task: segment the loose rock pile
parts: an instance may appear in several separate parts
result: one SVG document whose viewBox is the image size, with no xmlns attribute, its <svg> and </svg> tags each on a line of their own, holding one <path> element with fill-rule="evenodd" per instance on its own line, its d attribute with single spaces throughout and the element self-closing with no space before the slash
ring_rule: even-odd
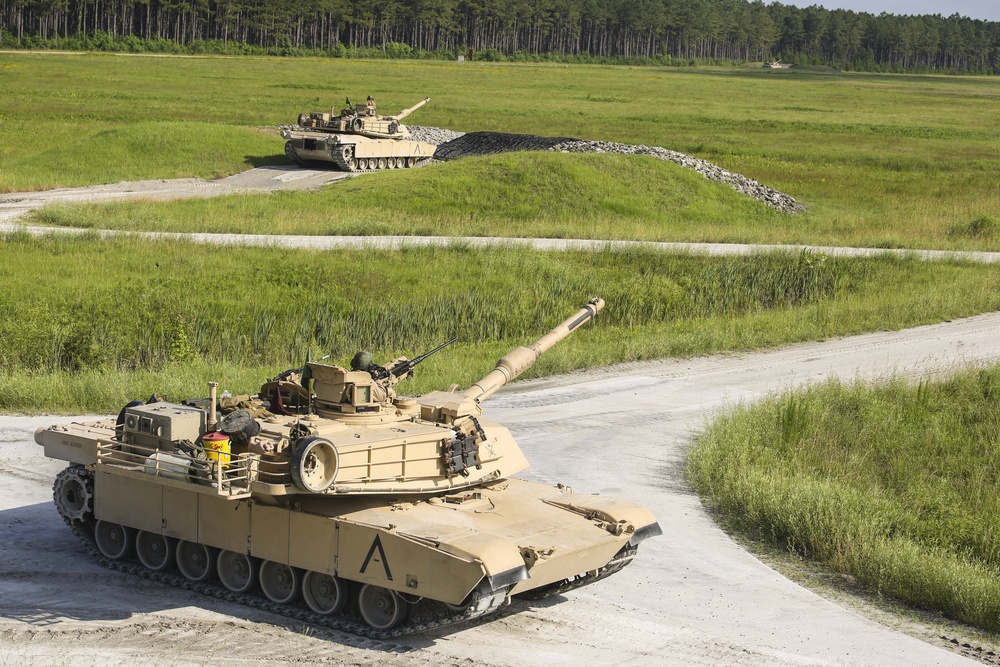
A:
<svg viewBox="0 0 1000 667">
<path fill-rule="evenodd" d="M 422 126 L 406 125 L 409 131 L 413 140 L 425 142 L 436 145 L 440 145 L 451 141 L 464 135 L 464 133 L 441 128 Z"/>
<path fill-rule="evenodd" d="M 728 185 L 738 192 L 756 199 L 783 212 L 792 213 L 801 211 L 805 208 L 792 197 L 760 183 L 756 180 L 726 170 L 705 160 L 664 148 L 608 142 L 581 140 L 570 140 L 547 150 L 566 152 L 597 153 L 610 153 L 632 155 L 644 155 L 672 162 L 686 168 L 694 169 L 708 179 Z"/>
<path fill-rule="evenodd" d="M 489 155 L 507 152 L 552 150 L 557 146 L 576 141 L 565 137 L 545 137 L 530 135 L 499 133 L 494 132 L 474 132 L 465 134 L 439 145 L 434 155 L 436 160 L 447 161 L 473 156 Z"/>
</svg>

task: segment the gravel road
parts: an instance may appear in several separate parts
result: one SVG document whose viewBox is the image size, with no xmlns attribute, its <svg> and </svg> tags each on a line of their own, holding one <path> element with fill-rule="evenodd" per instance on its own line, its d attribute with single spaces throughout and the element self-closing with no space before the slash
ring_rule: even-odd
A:
<svg viewBox="0 0 1000 667">
<path fill-rule="evenodd" d="M 887 628 L 813 594 L 772 571 L 716 527 L 682 477 L 683 457 L 693 438 L 713 414 L 770 392 L 832 377 L 924 376 L 956 365 L 1000 360 L 999 313 L 930 326 L 791 346 L 780 350 L 628 365 L 514 384 L 489 401 L 486 414 L 510 426 L 533 464 L 525 476 L 639 501 L 655 510 L 665 535 L 645 542 L 632 565 L 608 580 L 542 603 L 515 602 L 504 615 L 476 625 L 381 643 L 328 632 L 313 632 L 286 619 L 105 570 L 89 562 L 51 504 L 50 484 L 61 465 L 43 458 L 30 436 L 36 426 L 58 421 L 51 417 L 0 417 L 0 664 L 147 665 L 327 663 L 353 665 L 717 665 L 972 665 L 968 658 Z"/>
</svg>

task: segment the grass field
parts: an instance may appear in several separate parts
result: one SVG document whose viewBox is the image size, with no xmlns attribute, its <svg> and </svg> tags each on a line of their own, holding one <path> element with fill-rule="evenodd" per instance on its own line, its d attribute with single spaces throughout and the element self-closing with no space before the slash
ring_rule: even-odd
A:
<svg viewBox="0 0 1000 667">
<path fill-rule="evenodd" d="M 988 369 L 970 370 L 943 380 L 924 380 L 914 385 L 898 380 L 873 386 L 830 383 L 777 397 L 718 420 L 699 441 L 691 456 L 689 469 L 695 485 L 722 513 L 731 527 L 754 538 L 772 541 L 856 578 L 865 587 L 993 632 L 1000 632 L 1000 468 L 996 445 L 1000 436 L 1000 365 Z"/>
<path fill-rule="evenodd" d="M 466 247 L 315 252 L 269 248 L 220 248 L 181 243 L 70 237 L 34 238 L 22 233 L 2 236 L 0 278 L 0 411 L 116 411 L 124 401 L 156 391 L 174 396 L 204 393 L 204 381 L 214 376 L 235 392 L 255 392 L 264 378 L 301 363 L 307 349 L 345 364 L 359 347 L 370 348 L 378 358 L 419 352 L 455 335 L 462 342 L 429 364 L 405 390 L 415 394 L 455 382 L 467 386 L 483 375 L 506 350 L 542 335 L 596 294 L 609 301 L 595 325 L 547 354 L 529 376 L 620 362 L 769 346 L 885 328 L 901 328 L 1000 308 L 1000 267 L 887 258 L 849 260 L 810 254 L 771 254 L 717 259 L 649 251 L 548 253 L 513 247 L 474 249 Z"/>
<path fill-rule="evenodd" d="M 382 229 L 471 235 L 495 228 L 524 228 L 524 234 L 582 236 L 600 232 L 619 238 L 843 244 L 885 247 L 1000 248 L 1000 119 L 995 112 L 1000 86 L 996 78 L 826 74 L 752 69 L 674 69 L 592 66 L 250 58 L 170 58 L 0 53 L 0 192 L 144 178 L 218 175 L 285 159 L 273 126 L 292 122 L 299 112 L 341 104 L 343 96 L 374 94 L 383 108 L 396 111 L 429 94 L 433 101 L 409 120 L 466 131 L 499 130 L 659 145 L 697 155 L 793 195 L 810 207 L 806 214 L 784 217 L 747 209 L 719 192 L 717 206 L 680 206 L 662 190 L 691 191 L 691 180 L 648 159 L 635 158 L 603 167 L 579 157 L 517 156 L 472 165 L 392 175 L 391 188 L 399 199 L 423 196 L 419 210 L 401 220 L 379 196 L 390 188 L 385 175 L 360 179 L 350 191 L 290 195 L 278 203 L 265 197 L 242 197 L 226 202 L 139 204 L 45 212 L 44 219 L 58 223 L 156 228 L 160 224 L 255 231 L 274 219 L 295 233 L 328 233 L 355 229 L 310 215 L 293 223 L 281 220 L 283 207 L 305 211 L 331 204 L 364 220 L 382 220 Z M 610 198 L 622 207 L 618 191 L 638 189 L 622 212 L 596 207 L 577 217 L 540 214 L 522 201 L 524 192 L 545 187 L 558 194 L 549 209 L 563 209 L 597 177 L 606 181 Z M 515 170 L 526 173 L 524 186 L 491 183 L 490 175 Z M 663 183 L 647 189 L 647 172 Z M 697 194 L 725 187 L 707 183 Z"/>
</svg>

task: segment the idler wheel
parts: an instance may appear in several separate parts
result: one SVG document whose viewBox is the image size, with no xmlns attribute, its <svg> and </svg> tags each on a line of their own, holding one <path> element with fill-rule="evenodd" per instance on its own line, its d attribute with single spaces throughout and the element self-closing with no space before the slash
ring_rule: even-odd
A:
<svg viewBox="0 0 1000 667">
<path fill-rule="evenodd" d="M 271 561 L 264 561 L 260 567 L 259 575 L 261 590 L 268 599 L 279 604 L 287 604 L 296 600 L 301 590 L 301 577 L 298 570 L 287 565 Z"/>
<path fill-rule="evenodd" d="M 326 615 L 338 613 L 343 610 L 347 603 L 349 596 L 348 583 L 340 578 L 319 572 L 309 571 L 303 576 L 302 591 L 303 597 L 308 607 L 317 614 Z"/>
<path fill-rule="evenodd" d="M 134 531 L 122 525 L 105 521 L 98 521 L 95 527 L 95 542 L 100 552 L 108 558 L 115 560 L 124 559 L 131 555 L 134 545 Z"/>
<path fill-rule="evenodd" d="M 92 510 L 92 502 L 93 494 L 91 481 L 84 469 L 73 466 L 65 469 L 58 474 L 53 486 L 53 498 L 59 512 L 64 517 L 69 520 L 82 521 Z"/>
<path fill-rule="evenodd" d="M 147 569 L 154 571 L 161 571 L 169 569 L 174 563 L 174 556 L 175 546 L 172 539 L 158 534 L 146 531 L 139 531 L 136 540 L 136 553 L 139 560 Z"/>
<path fill-rule="evenodd" d="M 339 463 L 339 457 L 335 446 L 328 440 L 318 437 L 307 437 L 301 439 L 296 443 L 291 462 L 291 476 L 295 485 L 305 491 L 313 493 L 323 493 L 333 485 L 338 471 Z"/>
<path fill-rule="evenodd" d="M 176 558 L 177 566 L 183 576 L 191 581 L 198 582 L 206 581 L 213 575 L 215 570 L 213 566 L 215 562 L 214 549 L 198 543 L 182 540 L 176 546 Z"/>
<path fill-rule="evenodd" d="M 399 626 L 405 620 L 408 610 L 408 605 L 392 590 L 366 583 L 362 588 L 359 595 L 359 610 L 365 622 L 372 627 L 378 630 L 388 630 Z"/>
<path fill-rule="evenodd" d="M 415 157 L 408 157 L 406 158 L 405 167 L 407 168 L 411 168 L 415 166 L 417 161 Z"/>
<path fill-rule="evenodd" d="M 257 582 L 259 567 L 259 560 L 245 554 L 223 550 L 218 553 L 217 564 L 217 572 L 219 580 L 228 589 L 236 593 L 245 593 L 253 589 Z"/>
</svg>

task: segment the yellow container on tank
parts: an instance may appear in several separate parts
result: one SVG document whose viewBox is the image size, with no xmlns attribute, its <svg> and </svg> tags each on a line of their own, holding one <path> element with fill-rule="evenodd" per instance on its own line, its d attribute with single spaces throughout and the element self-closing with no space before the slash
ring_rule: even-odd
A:
<svg viewBox="0 0 1000 667">
<path fill-rule="evenodd" d="M 221 462 L 224 465 L 228 465 L 231 459 L 231 453 L 230 438 L 222 433 L 215 432 L 206 434 L 202 439 L 207 455 L 210 460 Z"/>
</svg>

